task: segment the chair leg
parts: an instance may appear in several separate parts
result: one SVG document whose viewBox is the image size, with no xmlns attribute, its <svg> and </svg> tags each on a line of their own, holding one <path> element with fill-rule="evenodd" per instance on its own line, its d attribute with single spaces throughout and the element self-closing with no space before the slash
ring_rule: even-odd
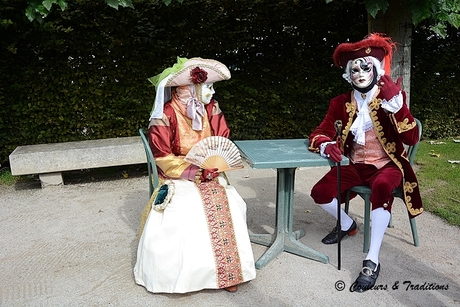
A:
<svg viewBox="0 0 460 307">
<path fill-rule="evenodd" d="M 415 218 L 411 218 L 410 221 L 412 233 L 414 242 L 414 246 L 419 246 L 419 241 L 417 228 Z"/>
<path fill-rule="evenodd" d="M 392 223 L 392 214 L 390 214 L 390 219 L 388 224 L 388 228 L 394 228 L 393 224 Z"/>
<path fill-rule="evenodd" d="M 349 209 L 350 195 L 350 190 L 347 190 L 345 194 L 345 207 L 344 211 L 348 214 Z"/>
<path fill-rule="evenodd" d="M 365 202 L 364 207 L 365 205 L 364 212 L 364 236 L 363 253 L 367 253 L 369 251 L 370 241 L 370 209 L 371 205 L 370 200 L 370 196 L 369 194 L 365 194 L 360 196 L 364 197 L 363 198 Z"/>
<path fill-rule="evenodd" d="M 149 198 L 151 197 L 154 191 L 153 182 L 154 179 L 152 173 L 149 177 Z"/>
<path fill-rule="evenodd" d="M 357 193 L 363 198 L 364 202 L 364 234 L 363 253 L 367 253 L 369 251 L 370 243 L 370 237 L 371 209 L 370 194 L 367 193 L 363 191 Z M 417 228 L 415 218 L 411 218 L 410 221 L 411 229 L 414 242 L 414 246 L 419 246 L 419 241 Z M 347 190 L 345 196 L 345 211 L 348 215 L 349 204 L 350 198 L 350 192 L 351 191 Z M 394 227 L 392 221 L 392 215 L 390 215 L 390 219 L 388 225 L 389 229 Z M 401 196 L 395 195 L 399 197 Z"/>
</svg>

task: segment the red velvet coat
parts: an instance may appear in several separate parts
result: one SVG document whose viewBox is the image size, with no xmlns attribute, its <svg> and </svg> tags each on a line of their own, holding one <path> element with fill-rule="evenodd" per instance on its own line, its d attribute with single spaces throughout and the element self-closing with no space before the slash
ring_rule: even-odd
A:
<svg viewBox="0 0 460 307">
<path fill-rule="evenodd" d="M 405 102 L 405 94 L 403 91 L 404 102 L 403 107 L 396 113 L 390 113 L 381 108 L 382 98 L 380 94 L 370 102 L 369 106 L 370 116 L 373 122 L 375 132 L 379 141 L 390 159 L 396 164 L 403 174 L 403 179 L 401 184 L 404 192 L 404 200 L 410 217 L 414 217 L 423 212 L 422 202 L 419 190 L 417 179 L 408 159 L 404 144 L 409 145 L 415 145 L 419 140 L 419 130 L 414 119 Z M 325 117 L 318 127 L 314 130 L 310 136 L 310 151 L 319 152 L 320 144 L 328 141 L 332 141 L 335 135 L 335 120 L 341 120 L 343 125 L 342 136 L 342 149 L 345 156 L 349 157 L 353 142 L 354 136 L 350 131 L 350 128 L 357 115 L 356 109 L 351 99 L 352 91 L 338 96 L 332 99 Z"/>
</svg>

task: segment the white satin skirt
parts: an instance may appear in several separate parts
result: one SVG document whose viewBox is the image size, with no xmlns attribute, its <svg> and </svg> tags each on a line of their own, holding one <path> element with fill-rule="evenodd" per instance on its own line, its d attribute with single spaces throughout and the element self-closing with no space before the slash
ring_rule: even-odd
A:
<svg viewBox="0 0 460 307">
<path fill-rule="evenodd" d="M 182 180 L 174 180 L 175 186 L 175 193 L 171 201 L 162 213 L 151 209 L 138 245 L 137 260 L 134 269 L 134 275 L 136 283 L 143 286 L 149 291 L 155 293 L 184 293 L 207 289 L 218 289 L 223 287 L 218 277 L 219 262 L 224 261 L 223 257 L 219 257 L 220 253 L 216 246 L 223 246 L 212 227 L 219 227 L 219 225 L 212 225 L 207 217 L 202 198 L 197 187 L 193 182 Z M 235 274 L 239 276 L 239 281 L 246 282 L 255 278 L 255 264 L 246 222 L 246 204 L 233 186 L 225 186 L 231 215 L 228 221 L 233 224 L 235 242 L 232 243 L 237 250 L 235 259 L 239 256 L 239 269 Z"/>
</svg>

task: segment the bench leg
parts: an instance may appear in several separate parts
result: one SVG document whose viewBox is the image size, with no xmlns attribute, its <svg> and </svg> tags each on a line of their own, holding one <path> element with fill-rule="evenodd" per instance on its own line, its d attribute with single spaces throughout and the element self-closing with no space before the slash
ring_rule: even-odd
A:
<svg viewBox="0 0 460 307">
<path fill-rule="evenodd" d="M 55 172 L 53 173 L 49 173 L 39 174 L 39 178 L 41 182 L 41 187 L 44 188 L 48 186 L 58 186 L 63 185 L 63 180 L 62 173 L 60 172 Z"/>
</svg>

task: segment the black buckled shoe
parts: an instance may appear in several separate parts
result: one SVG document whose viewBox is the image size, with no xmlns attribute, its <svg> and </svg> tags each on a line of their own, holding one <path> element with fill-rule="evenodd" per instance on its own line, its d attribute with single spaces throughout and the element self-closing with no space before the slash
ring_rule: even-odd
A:
<svg viewBox="0 0 460 307">
<path fill-rule="evenodd" d="M 337 226 L 336 226 L 328 235 L 321 240 L 325 244 L 333 244 L 338 243 L 339 239 L 339 236 Z M 353 221 L 353 222 L 349 229 L 345 231 L 341 230 L 340 240 L 347 235 L 351 236 L 356 234 L 357 232 L 357 225 L 355 221 Z"/>
<path fill-rule="evenodd" d="M 358 277 L 355 281 L 350 288 L 352 292 L 359 292 L 361 293 L 373 288 L 376 282 L 376 280 L 379 274 L 380 268 L 380 264 L 376 265 L 375 263 L 370 260 L 363 260 L 363 267 Z"/>
</svg>

